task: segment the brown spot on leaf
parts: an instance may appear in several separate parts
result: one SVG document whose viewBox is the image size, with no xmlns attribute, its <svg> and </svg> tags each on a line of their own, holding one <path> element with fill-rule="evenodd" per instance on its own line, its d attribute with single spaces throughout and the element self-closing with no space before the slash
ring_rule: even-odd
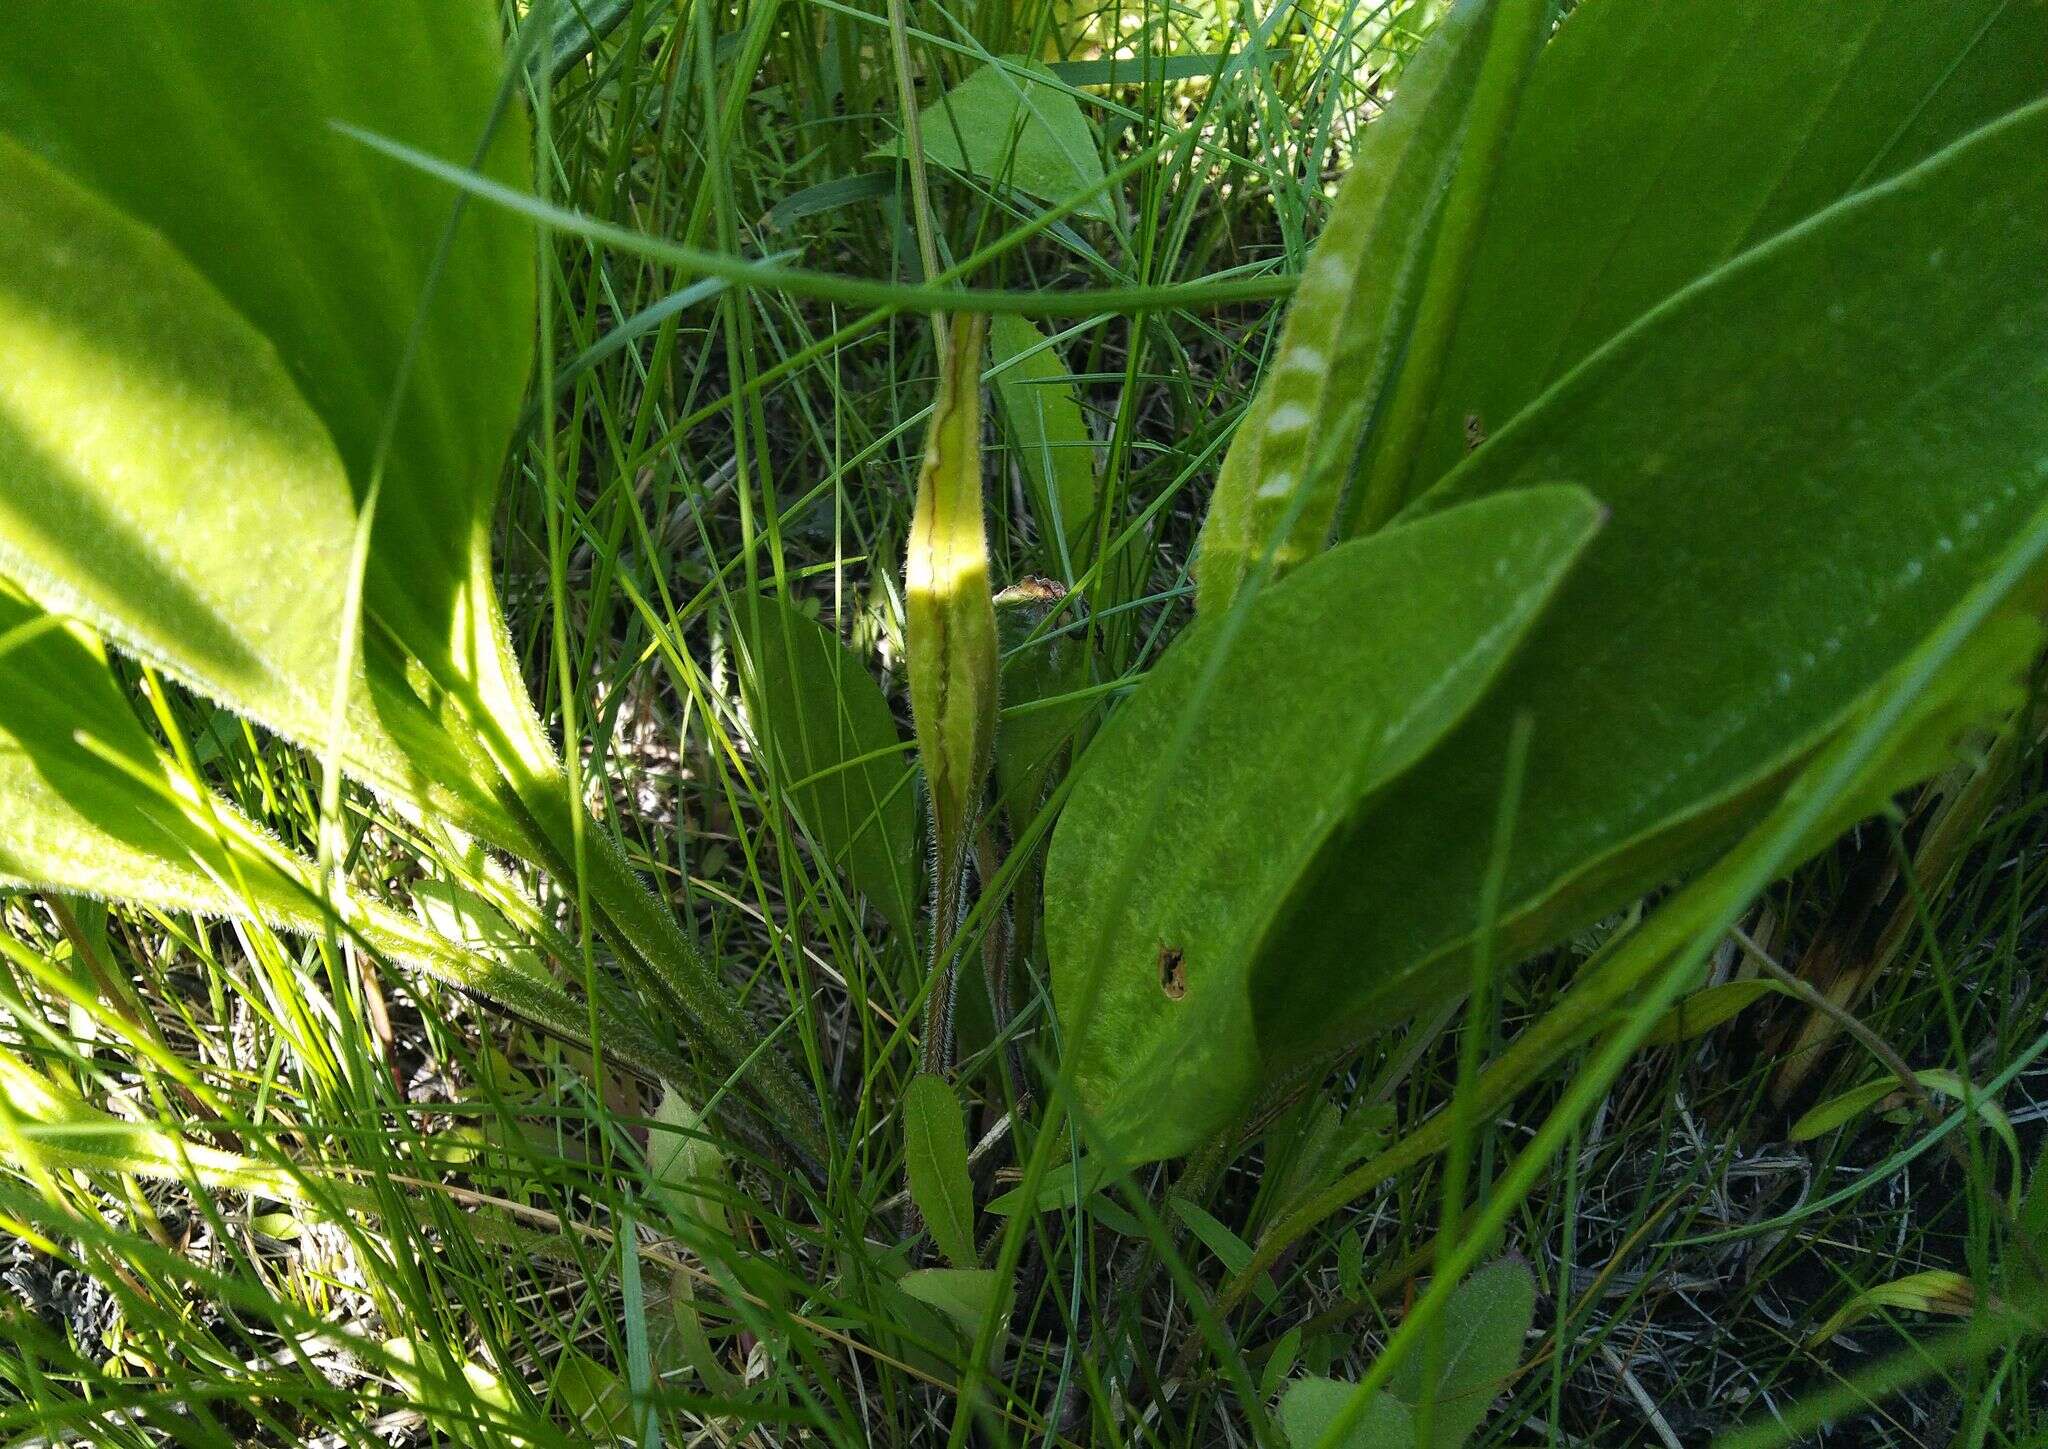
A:
<svg viewBox="0 0 2048 1449">
<path fill-rule="evenodd" d="M 1179 1000 L 1185 997 L 1187 990 L 1184 951 L 1176 946 L 1162 946 L 1159 955 L 1160 986 L 1168 999 Z"/>
</svg>

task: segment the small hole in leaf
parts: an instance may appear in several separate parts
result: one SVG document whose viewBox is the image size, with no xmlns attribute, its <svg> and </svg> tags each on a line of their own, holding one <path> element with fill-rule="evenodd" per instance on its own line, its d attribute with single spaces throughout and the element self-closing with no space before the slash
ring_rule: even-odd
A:
<svg viewBox="0 0 2048 1449">
<path fill-rule="evenodd" d="M 1162 946 L 1159 957 L 1160 979 L 1161 989 L 1169 999 L 1179 1000 L 1185 997 L 1187 990 L 1184 953 L 1181 948 L 1173 946 Z"/>
</svg>

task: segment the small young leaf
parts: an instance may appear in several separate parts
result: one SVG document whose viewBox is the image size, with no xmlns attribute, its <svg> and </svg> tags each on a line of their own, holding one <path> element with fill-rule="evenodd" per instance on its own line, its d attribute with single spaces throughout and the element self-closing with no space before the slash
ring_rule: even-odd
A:
<svg viewBox="0 0 2048 1449">
<path fill-rule="evenodd" d="M 1281 1421 L 1291 1449 L 1315 1449 L 1356 1391 L 1356 1385 L 1327 1378 L 1303 1378 L 1290 1387 L 1280 1406 Z M 1382 1390 L 1340 1444 L 1340 1449 L 1408 1449 L 1415 1444 L 1415 1428 L 1409 1407 Z"/>
<path fill-rule="evenodd" d="M 1114 221 L 1096 136 L 1074 98 L 1058 87 L 1044 66 L 1010 57 L 978 68 L 945 95 L 920 110 L 919 125 L 926 161 L 992 183 L 1005 184 L 1019 191 L 1057 204 L 1087 194 L 1078 214 L 1104 221 Z M 904 156 L 904 141 L 876 155 Z"/>
<path fill-rule="evenodd" d="M 1170 1200 L 1174 1212 L 1232 1274 L 1240 1273 L 1249 1263 L 1253 1255 L 1251 1246 L 1205 1209 L 1185 1198 L 1175 1197 Z M 1267 1274 L 1254 1287 L 1262 1302 L 1270 1305 L 1277 1300 L 1278 1290 Z"/>
<path fill-rule="evenodd" d="M 1967 1317 L 1976 1310 L 1977 1294 L 1972 1280 L 1952 1271 L 1933 1270 L 1914 1274 L 1859 1291 L 1807 1339 L 1808 1347 L 1819 1347 L 1857 1322 L 1885 1308 Z"/>
<path fill-rule="evenodd" d="M 1026 481 L 1039 539 L 1040 566 L 1071 585 L 1085 568 L 1092 551 L 1092 529 L 1097 499 L 1095 444 L 1080 407 L 1076 384 L 1056 352 L 1029 318 L 1007 314 L 990 319 L 990 337 L 993 395 L 1019 469 Z"/>
<path fill-rule="evenodd" d="M 632 1437 L 633 1416 L 629 1391 L 618 1375 L 579 1349 L 567 1347 L 556 1360 L 550 1377 L 556 1402 L 571 1420 L 597 1443 L 611 1442 Z"/>
<path fill-rule="evenodd" d="M 1536 1292 L 1534 1277 L 1521 1260 L 1505 1259 L 1480 1268 L 1460 1284 L 1443 1311 L 1440 1371 L 1433 1385 L 1426 1380 L 1426 1356 L 1419 1350 L 1402 1359 L 1387 1383 L 1386 1392 L 1417 1414 L 1425 1397 L 1434 1401 L 1429 1442 L 1424 1449 L 1458 1449 L 1478 1426 L 1520 1361 L 1526 1337 L 1533 1321 Z"/>
<path fill-rule="evenodd" d="M 828 860 L 841 867 L 899 933 L 912 932 L 923 887 L 918 849 L 916 793 L 888 703 L 860 658 L 829 630 L 771 595 L 736 600 L 732 615 L 747 655 L 741 674 L 770 776 L 784 788 L 797 814 Z"/>
<path fill-rule="evenodd" d="M 1909 1097 L 1897 1078 L 1888 1075 L 1860 1085 L 1815 1105 L 1794 1122 L 1787 1132 L 1789 1142 L 1809 1141 L 1844 1126 L 1874 1108 L 1904 1103 Z M 2017 1179 L 2022 1160 L 2018 1140 L 2009 1118 L 1993 1099 L 1969 1086 L 1957 1073 L 1932 1067 L 1912 1074 L 1921 1087 L 1929 1093 L 1950 1097 L 1960 1103 L 1974 1100 L 1978 1115 L 2002 1139 L 2009 1153 Z"/>
<path fill-rule="evenodd" d="M 1183 635 L 1095 739 L 1062 814 L 1047 862 L 1046 934 L 1074 1077 L 1116 1151 L 1136 1162 L 1183 1152 L 1226 1121 L 1262 1079 L 1247 972 L 1268 922 L 1325 842 L 1360 805 L 1411 766 L 1471 707 L 1515 649 L 1599 524 L 1599 507 L 1576 488 L 1534 488 L 1331 550 L 1260 593 L 1244 611 L 1205 617 Z M 1332 630 L 1330 620 L 1376 620 L 1375 627 Z"/>
<path fill-rule="evenodd" d="M 958 1269 L 974 1268 L 978 1261 L 973 1228 L 973 1197 L 968 1168 L 965 1119 L 955 1092 L 942 1078 L 923 1073 L 912 1080 L 902 1102 L 906 1151 L 906 1164 L 912 1198 L 939 1248 Z"/>
</svg>

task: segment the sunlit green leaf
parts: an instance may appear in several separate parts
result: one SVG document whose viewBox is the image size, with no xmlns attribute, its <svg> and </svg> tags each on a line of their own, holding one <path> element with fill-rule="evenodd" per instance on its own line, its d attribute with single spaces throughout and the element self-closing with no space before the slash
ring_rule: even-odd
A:
<svg viewBox="0 0 2048 1449">
<path fill-rule="evenodd" d="M 1306 264 L 1260 390 L 1237 429 L 1203 525 L 1197 564 L 1200 609 L 1213 614 L 1229 604 L 1249 570 L 1268 557 L 1280 573 L 1325 547 L 1366 424 L 1389 377 L 1398 371 L 1450 170 L 1456 161 L 1495 6 L 1466 2 L 1452 7 L 1402 73 L 1391 104 L 1368 126 Z"/>
</svg>

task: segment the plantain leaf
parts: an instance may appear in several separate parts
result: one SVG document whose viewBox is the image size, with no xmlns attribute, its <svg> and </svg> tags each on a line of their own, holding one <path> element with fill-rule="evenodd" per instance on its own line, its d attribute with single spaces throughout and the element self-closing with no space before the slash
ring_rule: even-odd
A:
<svg viewBox="0 0 2048 1449">
<path fill-rule="evenodd" d="M 737 600 L 732 617 L 746 648 L 741 675 L 770 776 L 779 783 L 824 857 L 843 870 L 900 934 L 913 931 L 922 886 L 922 866 L 918 856 L 917 798 L 889 704 L 858 656 L 825 627 L 772 596 Z"/>
<path fill-rule="evenodd" d="M 1331 1425 L 1343 1411 L 1356 1390 L 1355 1384 L 1324 1377 L 1306 1377 L 1292 1384 L 1280 1403 L 1281 1423 L 1291 1449 L 1318 1449 Z M 1408 1449 L 1416 1443 L 1413 1419 L 1408 1406 L 1381 1390 L 1347 1434 L 1338 1441 L 1338 1449 Z"/>
<path fill-rule="evenodd" d="M 911 1083 L 902 1101 L 907 1175 L 912 1198 L 939 1248 L 957 1269 L 974 1269 L 978 1263 L 973 1226 L 973 1193 L 969 1176 L 965 1120 L 959 1100 L 944 1078 L 921 1073 Z"/>
<path fill-rule="evenodd" d="M 1477 1269 L 1459 1285 L 1443 1311 L 1441 1356 L 1433 1385 L 1428 1378 L 1426 1357 L 1418 1351 L 1401 1360 L 1388 1380 L 1386 1392 L 1418 1414 L 1425 1397 L 1433 1401 L 1428 1449 L 1457 1449 L 1472 1435 L 1520 1362 L 1524 1341 L 1533 1321 L 1537 1285 L 1528 1267 L 1518 1259 L 1504 1259 Z"/>
<path fill-rule="evenodd" d="M 506 214 L 454 204 L 439 183 L 374 153 L 357 136 L 385 136 L 524 186 L 526 129 L 501 82 L 497 8 L 483 0 L 395 0 L 362 9 L 274 6 L 259 0 L 93 0 L 23 12 L 0 56 L 0 144 L 10 216 L 1 226 L 0 324 L 29 359 L 0 400 L 0 567 L 49 608 L 90 621 L 108 640 L 303 745 L 341 748 L 345 766 L 402 805 L 420 806 L 579 885 L 634 972 L 655 980 L 682 1027 L 730 1072 L 759 1046 L 719 981 L 603 831 L 578 832 L 567 782 L 518 678 L 491 583 L 489 515 L 524 384 L 535 308 L 526 224 Z M 816 1136 L 812 1100 L 779 1057 L 761 1056 L 752 1076 L 796 1139 Z M 359 659 L 345 652 L 356 535 L 375 488 L 364 564 Z M 343 740 L 328 740 L 337 680 L 346 684 Z"/>
<path fill-rule="evenodd" d="M 0 564 L 47 604 L 98 623 L 141 655 L 295 739 L 324 742 L 335 667 L 338 602 L 346 592 L 354 516 L 347 477 L 329 435 L 265 340 L 159 236 L 0 136 L 0 189 L 10 202 L 0 221 L 0 346 L 21 362 L 0 383 Z M 381 724 L 359 668 L 348 722 L 362 771 L 387 790 L 410 797 L 420 769 Z M 493 809 L 482 790 L 455 801 L 465 774 L 456 768 L 431 791 L 437 806 L 473 819 Z"/>
<path fill-rule="evenodd" d="M 1399 364 L 1450 169 L 1456 161 L 1495 6 L 1469 2 L 1452 6 L 1408 65 L 1387 110 L 1368 126 L 1307 262 L 1261 388 L 1232 438 L 1201 533 L 1197 570 L 1200 609 L 1214 614 L 1228 604 L 1254 565 L 1269 557 L 1281 573 L 1326 546 L 1352 458 L 1379 394 Z"/>
<path fill-rule="evenodd" d="M 1455 467 L 1475 437 L 1495 432 L 1598 347 L 1696 279 L 1864 187 L 1900 174 L 1994 119 L 2048 92 L 2048 6 L 2004 0 L 1850 0 L 1811 6 L 1760 0 L 1674 4 L 1659 0 L 1602 0 L 1568 17 L 1535 71 L 1501 173 L 1432 419 L 1420 485 Z"/>
<path fill-rule="evenodd" d="M 2048 144 L 2048 105 L 2036 103 L 1724 267 L 1600 350 L 1417 504 L 1412 518 L 1560 477 L 1581 480 L 1612 509 L 1612 521 L 1485 703 L 1424 762 L 1352 819 L 1300 885 L 1254 974 L 1260 1048 L 1275 1063 L 1301 1063 L 1455 991 L 1465 972 L 1444 963 L 1473 936 L 1510 734 L 1525 714 L 1535 726 L 1515 839 L 1506 862 L 1497 954 L 1510 960 L 1591 922 L 1701 859 L 1759 813 L 1781 782 L 1965 595 L 2048 490 L 2048 416 L 2037 403 L 2048 368 L 2048 293 L 2015 282 L 2048 271 L 2048 189 L 2038 185 L 2037 159 Z"/>
<path fill-rule="evenodd" d="M 1175 1154 L 1222 1125 L 1262 1076 L 1247 972 L 1274 907 L 1356 808 L 1414 764 L 1479 698 L 1540 613 L 1599 524 L 1599 508 L 1580 490 L 1552 486 L 1509 494 L 1327 552 L 1223 617 L 1207 616 L 1181 637 L 1095 740 L 1057 826 L 1047 868 L 1047 938 L 1071 1069 L 1098 1131 L 1132 1161 Z M 1370 619 L 1375 627 L 1332 630 L 1331 621 Z"/>
<path fill-rule="evenodd" d="M 493 125 L 499 65 L 492 6 L 394 2 L 344 14 L 259 4 L 98 0 L 86 7 L 24 11 L 0 67 L 0 129 L 97 197 L 59 186 L 11 153 L 6 188 L 35 202 L 11 220 L 4 308 L 45 364 L 9 393 L 1 417 L 12 515 L 0 533 L 0 562 L 48 605 L 89 619 L 109 638 L 291 739 L 324 747 L 359 504 L 378 470 L 383 478 L 364 581 L 367 663 L 350 694 L 347 751 L 355 771 L 395 798 L 420 799 L 509 847 L 522 833 L 493 799 L 477 728 L 498 731 L 500 753 L 545 764 L 546 744 L 506 663 L 487 565 L 490 506 L 530 352 L 533 283 L 521 224 L 479 209 L 451 230 L 447 195 L 335 131 L 339 119 L 468 161 Z M 500 115 L 484 167 L 507 182 L 524 176 L 524 127 L 515 109 Z"/>
<path fill-rule="evenodd" d="M 989 331 L 994 399 L 1020 471 L 1026 481 L 1038 534 L 1041 565 L 1071 586 L 1086 569 L 1097 498 L 1095 444 L 1082 413 L 1076 384 L 1057 352 L 1029 318 L 1007 314 L 991 318 Z"/>
<path fill-rule="evenodd" d="M 1056 84 L 1045 66 L 1012 57 L 981 66 L 918 114 L 925 161 L 991 183 L 1002 184 L 1054 204 L 1087 195 L 1077 214 L 1108 222 L 1115 220 L 1096 137 L 1075 99 Z M 874 154 L 904 157 L 907 141 L 900 140 L 895 147 Z"/>
</svg>

